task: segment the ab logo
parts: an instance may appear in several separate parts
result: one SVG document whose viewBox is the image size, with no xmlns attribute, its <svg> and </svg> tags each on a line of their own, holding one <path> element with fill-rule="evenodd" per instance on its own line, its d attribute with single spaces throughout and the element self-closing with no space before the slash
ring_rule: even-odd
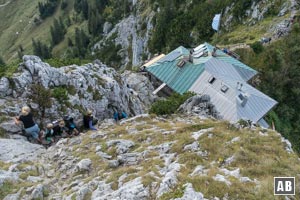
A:
<svg viewBox="0 0 300 200">
<path fill-rule="evenodd" d="M 274 195 L 295 195 L 295 177 L 274 177 Z"/>
</svg>

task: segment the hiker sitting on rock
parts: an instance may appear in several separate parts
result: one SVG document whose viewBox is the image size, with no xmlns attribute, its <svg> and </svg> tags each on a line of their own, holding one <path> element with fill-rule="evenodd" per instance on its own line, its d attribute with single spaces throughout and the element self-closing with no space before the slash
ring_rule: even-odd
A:
<svg viewBox="0 0 300 200">
<path fill-rule="evenodd" d="M 43 136 L 48 143 L 50 143 L 50 144 L 55 142 L 54 136 L 54 132 L 53 127 L 54 127 L 52 123 L 48 123 L 44 132 L 43 131 Z"/>
<path fill-rule="evenodd" d="M 21 123 L 19 122 L 22 122 L 24 126 L 26 134 L 26 136 L 32 136 L 37 142 L 41 143 L 41 140 L 39 136 L 40 129 L 38 125 L 34 122 L 32 112 L 31 114 L 30 109 L 28 106 L 24 106 L 21 111 L 21 115 L 17 117 L 14 118 L 15 122 L 17 125 Z"/>
<path fill-rule="evenodd" d="M 116 122 L 117 122 L 122 119 L 127 118 L 127 114 L 123 111 L 122 112 L 120 111 L 115 111 L 113 115 L 114 118 Z"/>
<path fill-rule="evenodd" d="M 77 128 L 74 122 L 74 119 L 73 118 L 69 116 L 65 116 L 64 119 L 66 125 L 65 125 L 68 129 L 69 130 L 68 133 L 70 135 L 74 135 L 76 136 L 80 134 L 80 133 Z"/>
<path fill-rule="evenodd" d="M 61 120 L 58 120 L 58 125 L 53 128 L 54 132 L 54 136 L 59 139 L 60 138 L 66 138 L 71 136 L 68 134 L 69 130 L 65 125 L 65 123 L 63 119 L 59 119 Z"/>
<path fill-rule="evenodd" d="M 89 109 L 86 114 L 83 118 L 84 126 L 86 129 L 95 130 L 97 130 L 97 128 L 93 126 L 96 125 L 98 120 L 93 118 L 92 113 L 91 109 L 90 111 Z"/>
</svg>

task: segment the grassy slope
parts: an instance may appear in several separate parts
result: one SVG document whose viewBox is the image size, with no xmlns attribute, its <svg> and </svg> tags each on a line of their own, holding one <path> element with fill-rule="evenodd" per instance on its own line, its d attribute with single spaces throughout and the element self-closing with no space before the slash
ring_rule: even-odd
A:
<svg viewBox="0 0 300 200">
<path fill-rule="evenodd" d="M 263 37 L 271 37 L 273 33 L 269 32 L 270 28 L 276 24 L 277 24 L 284 20 L 289 18 L 290 14 L 286 14 L 285 16 L 279 17 L 270 17 L 266 18 L 252 26 L 242 25 L 235 26 L 232 30 L 233 31 L 217 34 L 215 34 L 212 39 L 213 39 L 213 44 L 217 44 L 220 46 L 225 45 L 236 44 L 240 43 L 251 44 L 255 42 L 260 40 Z"/>
<path fill-rule="evenodd" d="M 12 0 L 12 2 L 6 6 L 0 8 L 0 19 L 6 19 L 4 20 L 0 20 L 0 55 L 2 55 L 6 61 L 11 61 L 17 57 L 18 46 L 22 45 L 25 50 L 25 53 L 32 53 L 32 38 L 42 40 L 40 41 L 50 43 L 50 27 L 53 23 L 55 17 L 71 15 L 72 16 L 71 12 L 73 11 L 73 0 L 70 0 L 68 7 L 66 11 L 62 11 L 59 6 L 54 15 L 46 19 L 39 25 L 35 25 L 33 22 L 34 18 L 39 15 L 38 8 L 38 1 L 26 0 Z M 64 49 L 68 44 L 64 41 L 62 45 L 60 45 L 59 49 Z M 74 28 L 70 30 L 74 33 Z M 17 31 L 20 34 L 16 34 Z M 57 54 L 55 50 L 53 51 Z"/>
<path fill-rule="evenodd" d="M 140 118 L 135 121 L 121 125 L 115 125 L 101 126 L 102 133 L 108 133 L 106 137 L 93 139 L 89 137 L 92 132 L 88 133 L 83 136 L 81 144 L 76 145 L 71 148 L 66 149 L 66 153 L 74 156 L 79 159 L 90 158 L 93 163 L 93 169 L 84 181 L 87 182 L 91 181 L 94 177 L 98 177 L 108 183 L 112 183 L 111 187 L 117 190 L 119 177 L 127 172 L 128 176 L 123 182 L 130 181 L 138 176 L 142 176 L 142 181 L 145 186 L 149 186 L 153 182 L 160 182 L 161 176 L 159 172 L 160 167 L 165 167 L 163 158 L 159 156 L 158 152 L 154 150 L 149 150 L 148 146 L 152 146 L 159 145 L 166 142 L 174 142 L 169 153 L 176 153 L 176 159 L 182 166 L 178 176 L 178 183 L 171 192 L 163 195 L 160 199 L 169 199 L 182 196 L 185 182 L 192 183 L 195 190 L 203 193 L 205 197 L 210 199 L 216 196 L 220 198 L 228 195 L 228 199 L 282 199 L 273 195 L 273 176 L 296 176 L 296 180 L 297 188 L 299 188 L 299 173 L 300 167 L 298 157 L 295 153 L 288 154 L 284 147 L 285 145 L 281 142 L 280 137 L 276 132 L 258 129 L 254 130 L 245 129 L 239 130 L 231 126 L 227 122 L 208 120 L 199 120 L 199 118 L 181 116 L 179 117 L 171 117 L 164 120 L 155 117 L 145 118 Z M 103 151 L 116 158 L 116 148 L 107 148 L 105 143 L 112 139 L 127 139 L 135 142 L 135 146 L 129 152 L 142 152 L 148 149 L 146 156 L 137 166 L 121 166 L 117 168 L 111 168 L 107 167 L 107 162 L 103 161 L 95 153 L 95 147 L 101 145 Z M 241 183 L 239 179 L 232 176 L 224 176 L 233 184 L 229 187 L 223 182 L 216 181 L 212 178 L 217 174 L 225 174 L 219 170 L 224 167 L 230 170 L 240 169 L 240 175 L 248 177 L 252 180 L 257 180 L 259 184 L 252 182 Z M 201 136 L 197 141 L 199 142 L 201 151 L 206 151 L 209 153 L 207 157 L 202 157 L 193 152 L 183 150 L 184 146 L 195 141 L 192 137 L 192 133 L 212 126 L 213 130 Z M 189 176 L 198 165 L 202 165 L 208 170 L 206 175 Z M 235 159 L 231 164 L 224 164 L 224 160 L 234 155 Z M 67 180 L 57 180 L 64 183 L 68 183 L 74 181 L 72 176 Z M 25 186 L 26 182 L 15 184 L 15 189 Z M 0 163 L 0 169 L 8 169 L 8 164 Z M 64 195 L 69 195 L 75 192 L 71 189 L 64 191 Z M 15 191 L 7 182 L 6 187 L 10 188 L 8 193 Z M 138 132 L 134 134 L 129 134 L 127 130 L 137 130 Z M 296 190 L 296 200 L 300 197 L 299 190 Z M 25 181 L 29 172 L 24 172 L 23 176 Z M 237 137 L 241 139 L 231 143 L 232 139 Z M 175 131 L 170 134 L 162 134 L 166 131 Z M 59 164 L 54 161 L 50 161 L 55 166 Z M 57 178 L 60 179 L 59 173 Z M 89 148 L 85 148 L 88 144 Z"/>
</svg>

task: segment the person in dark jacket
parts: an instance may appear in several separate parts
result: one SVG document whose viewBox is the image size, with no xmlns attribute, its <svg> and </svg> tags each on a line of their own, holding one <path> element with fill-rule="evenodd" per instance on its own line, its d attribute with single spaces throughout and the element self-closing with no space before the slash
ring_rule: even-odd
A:
<svg viewBox="0 0 300 200">
<path fill-rule="evenodd" d="M 33 117 L 33 116 L 29 107 L 28 106 L 24 106 L 21 111 L 21 115 L 17 117 L 14 118 L 15 122 L 17 125 L 21 122 L 23 123 L 25 130 L 25 134 L 26 132 L 27 136 L 31 136 L 39 143 L 41 143 L 41 140 L 39 135 L 40 129 L 38 125 L 34 122 Z"/>
<path fill-rule="evenodd" d="M 86 114 L 86 116 L 85 114 L 83 118 L 84 126 L 85 128 L 91 130 L 97 130 L 97 129 L 94 125 L 98 124 L 97 123 L 97 120 L 94 120 L 92 113 L 91 109 L 90 111 L 89 109 Z"/>
<path fill-rule="evenodd" d="M 65 138 L 70 137 L 69 133 L 69 129 L 65 126 L 65 121 L 62 119 L 61 119 L 58 121 L 58 125 L 53 128 L 54 132 L 54 136 L 58 139 L 61 138 Z"/>
</svg>

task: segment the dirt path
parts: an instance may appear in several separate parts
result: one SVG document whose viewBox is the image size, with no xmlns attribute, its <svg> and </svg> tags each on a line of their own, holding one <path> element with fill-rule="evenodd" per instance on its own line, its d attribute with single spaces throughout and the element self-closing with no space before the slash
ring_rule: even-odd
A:
<svg viewBox="0 0 300 200">
<path fill-rule="evenodd" d="M 9 1 L 4 4 L 0 5 L 0 9 L 2 7 L 4 7 L 10 3 L 12 2 L 10 1 Z"/>
</svg>

